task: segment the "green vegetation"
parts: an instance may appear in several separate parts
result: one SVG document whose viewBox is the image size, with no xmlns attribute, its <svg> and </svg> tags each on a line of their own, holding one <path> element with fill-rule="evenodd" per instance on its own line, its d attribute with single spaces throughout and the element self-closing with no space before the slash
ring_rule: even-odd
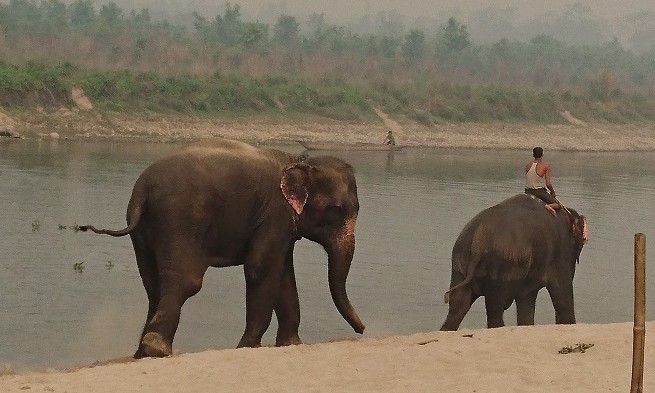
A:
<svg viewBox="0 0 655 393">
<path fill-rule="evenodd" d="M 64 230 L 69 229 L 75 232 L 79 232 L 79 227 L 77 224 L 66 226 L 68 225 L 59 224 L 58 227 L 59 230 Z"/>
<path fill-rule="evenodd" d="M 0 93 L 2 107 L 9 110 L 35 106 L 54 107 L 69 107 L 73 105 L 70 95 L 70 88 L 80 85 L 99 111 L 117 111 L 131 113 L 154 113 L 203 116 L 242 116 L 268 114 L 307 114 L 345 121 L 369 120 L 375 116 L 368 103 L 380 106 L 386 112 L 404 116 L 427 125 L 444 122 L 487 121 L 551 123 L 564 122 L 558 111 L 565 108 L 584 120 L 599 120 L 617 123 L 655 120 L 655 96 L 611 90 L 606 76 L 593 81 L 594 88 L 587 93 L 570 89 L 562 90 L 488 84 L 457 83 L 438 79 L 399 81 L 376 79 L 366 83 L 350 84 L 341 79 L 306 79 L 298 77 L 267 77 L 257 78 L 248 75 L 196 74 L 165 75 L 152 72 L 134 73 L 128 70 L 118 71 L 87 71 L 67 63 L 31 61 L 22 66 L 0 63 Z"/>
<path fill-rule="evenodd" d="M 624 48 L 617 39 L 598 45 L 571 45 L 547 35 L 538 35 L 524 42 L 501 39 L 495 43 L 473 43 L 467 27 L 451 17 L 434 31 L 417 28 L 405 30 L 391 18 L 382 23 L 377 33 L 357 33 L 346 27 L 328 24 L 321 15 L 313 15 L 303 22 L 290 15 L 281 15 L 273 25 L 243 20 L 239 5 L 226 4 L 225 12 L 212 19 L 193 13 L 192 27 L 153 20 L 148 9 L 126 12 L 110 1 L 96 10 L 90 0 L 77 0 L 69 4 L 59 0 L 12 0 L 0 4 L 0 27 L 5 35 L 0 50 L 0 108 L 9 109 L 73 107 L 70 90 L 80 86 L 98 111 L 204 116 L 244 116 L 268 114 L 279 116 L 312 115 L 347 121 L 360 121 L 375 117 L 371 104 L 381 107 L 385 112 L 406 117 L 427 125 L 444 122 L 487 121 L 551 123 L 565 122 L 559 112 L 566 109 L 582 120 L 621 123 L 655 120 L 655 51 L 636 53 Z"/>
</svg>

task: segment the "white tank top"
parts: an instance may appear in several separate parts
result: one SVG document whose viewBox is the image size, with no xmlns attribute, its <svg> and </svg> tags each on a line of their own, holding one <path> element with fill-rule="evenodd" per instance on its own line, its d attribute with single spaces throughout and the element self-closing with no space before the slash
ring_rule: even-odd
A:
<svg viewBox="0 0 655 393">
<path fill-rule="evenodd" d="M 533 162 L 530 168 L 526 174 L 526 187 L 531 189 L 546 188 L 546 182 L 545 178 L 539 176 L 536 171 L 537 162 Z"/>
</svg>

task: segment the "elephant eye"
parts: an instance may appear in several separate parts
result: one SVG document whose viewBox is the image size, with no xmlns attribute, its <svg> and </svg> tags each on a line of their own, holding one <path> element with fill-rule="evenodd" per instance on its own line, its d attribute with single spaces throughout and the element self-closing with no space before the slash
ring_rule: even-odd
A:
<svg viewBox="0 0 655 393">
<path fill-rule="evenodd" d="M 344 212 L 343 206 L 329 206 L 326 210 L 325 212 L 326 216 L 329 220 L 334 220 L 341 219 L 343 216 L 343 210 Z"/>
<path fill-rule="evenodd" d="M 330 210 L 332 212 L 339 214 L 343 211 L 343 207 L 339 205 L 334 205 L 336 206 L 331 206 L 327 209 Z"/>
</svg>

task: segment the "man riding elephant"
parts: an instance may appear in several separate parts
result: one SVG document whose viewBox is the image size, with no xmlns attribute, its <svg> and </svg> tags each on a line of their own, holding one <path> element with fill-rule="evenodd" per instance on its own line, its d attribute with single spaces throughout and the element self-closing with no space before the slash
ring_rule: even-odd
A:
<svg viewBox="0 0 655 393">
<path fill-rule="evenodd" d="M 517 325 L 533 325 L 536 299 L 541 288 L 546 288 L 552 301 L 555 312 L 555 322 L 559 324 L 575 324 L 573 280 L 580 254 L 588 236 L 585 217 L 579 214 L 573 209 L 565 209 L 565 214 L 557 214 L 555 218 L 550 218 L 541 201 L 531 195 L 518 194 L 480 212 L 465 225 L 453 246 L 451 283 L 445 299 L 449 306 L 448 315 L 440 330 L 457 330 L 474 301 L 484 296 L 487 315 L 487 327 L 504 327 L 503 312 L 516 301 Z"/>
<path fill-rule="evenodd" d="M 533 150 L 533 160 L 527 163 L 525 168 L 526 180 L 526 184 L 525 193 L 533 195 L 541 199 L 546 203 L 545 207 L 552 215 L 556 216 L 556 211 L 560 206 L 557 200 L 554 188 L 551 181 L 551 166 L 543 160 L 543 148 L 536 146 Z"/>
</svg>

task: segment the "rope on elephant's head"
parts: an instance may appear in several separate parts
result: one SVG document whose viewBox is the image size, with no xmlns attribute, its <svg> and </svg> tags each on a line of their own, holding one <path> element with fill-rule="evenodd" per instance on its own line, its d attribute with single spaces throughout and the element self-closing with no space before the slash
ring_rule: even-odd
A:
<svg viewBox="0 0 655 393">
<path fill-rule="evenodd" d="M 573 217 L 573 215 L 569 209 L 564 205 L 555 197 L 553 197 L 558 204 L 567 212 L 570 217 Z"/>
<path fill-rule="evenodd" d="M 587 222 L 586 217 L 582 215 L 577 214 L 577 211 L 575 217 L 572 212 L 565 206 L 554 196 L 555 201 L 565 210 L 568 215 L 570 220 L 575 224 L 576 216 L 582 220 L 582 227 L 580 230 L 580 236 L 583 244 L 588 242 L 589 238 Z"/>
<path fill-rule="evenodd" d="M 300 163 L 304 163 L 306 162 L 308 157 L 307 156 L 306 154 L 300 154 L 298 157 L 298 162 Z"/>
</svg>

